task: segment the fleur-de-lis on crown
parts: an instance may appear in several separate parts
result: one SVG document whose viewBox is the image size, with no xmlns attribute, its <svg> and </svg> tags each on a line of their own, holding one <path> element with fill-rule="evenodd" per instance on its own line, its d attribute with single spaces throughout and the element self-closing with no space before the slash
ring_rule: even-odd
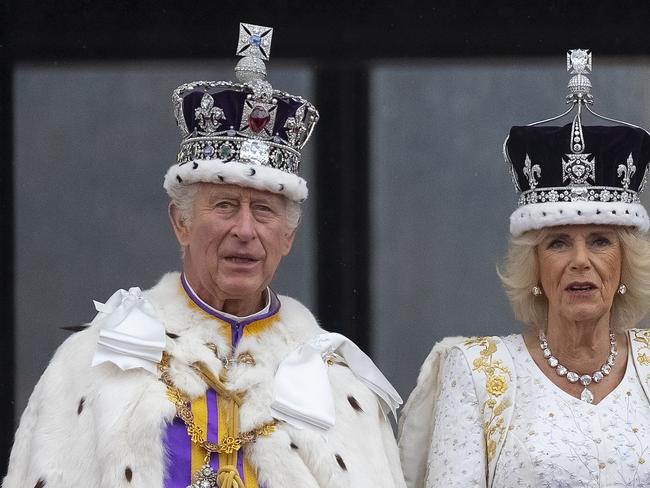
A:
<svg viewBox="0 0 650 488">
<path fill-rule="evenodd" d="M 305 122 L 305 105 L 301 105 L 297 110 L 294 116 L 287 119 L 284 126 L 287 130 L 287 138 L 290 145 L 297 147 L 300 145 L 307 131 L 307 126 Z"/>
<path fill-rule="evenodd" d="M 212 133 L 216 132 L 220 120 L 224 119 L 224 113 L 222 109 L 214 106 L 214 98 L 206 92 L 201 99 L 200 107 L 195 109 L 195 118 L 198 122 L 198 126 L 206 133 Z"/>
<path fill-rule="evenodd" d="M 628 190 L 629 188 L 631 177 L 635 174 L 636 170 L 631 152 L 626 162 L 626 165 L 620 164 L 617 169 L 617 173 L 619 177 L 622 177 L 622 182 L 624 190 Z"/>
<path fill-rule="evenodd" d="M 524 165 L 523 174 L 527 177 L 529 184 L 531 190 L 536 188 L 538 181 L 537 183 L 536 176 L 537 178 L 541 177 L 541 167 L 537 164 L 533 165 L 528 155 L 526 154 Z"/>
</svg>

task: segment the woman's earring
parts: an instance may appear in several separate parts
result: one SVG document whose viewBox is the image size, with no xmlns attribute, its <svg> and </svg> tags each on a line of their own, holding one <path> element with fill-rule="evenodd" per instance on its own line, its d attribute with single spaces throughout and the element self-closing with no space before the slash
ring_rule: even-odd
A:
<svg viewBox="0 0 650 488">
<path fill-rule="evenodd" d="M 539 286 L 536 285 L 532 287 L 531 292 L 534 295 L 532 296 L 538 297 L 543 295 L 543 291 L 540 286 Z M 619 289 L 620 291 L 620 288 Z"/>
<path fill-rule="evenodd" d="M 623 283 L 622 282 L 619 286 L 617 291 L 619 295 L 624 295 L 627 291 L 627 286 Z"/>
</svg>

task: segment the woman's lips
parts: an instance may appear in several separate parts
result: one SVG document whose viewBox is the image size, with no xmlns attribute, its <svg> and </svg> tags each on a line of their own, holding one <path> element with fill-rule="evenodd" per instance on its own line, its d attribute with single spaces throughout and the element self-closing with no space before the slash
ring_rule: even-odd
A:
<svg viewBox="0 0 650 488">
<path fill-rule="evenodd" d="M 566 288 L 565 286 L 565 291 L 578 294 L 586 294 L 594 291 L 598 289 L 595 283 L 589 282 L 571 282 Z"/>
</svg>

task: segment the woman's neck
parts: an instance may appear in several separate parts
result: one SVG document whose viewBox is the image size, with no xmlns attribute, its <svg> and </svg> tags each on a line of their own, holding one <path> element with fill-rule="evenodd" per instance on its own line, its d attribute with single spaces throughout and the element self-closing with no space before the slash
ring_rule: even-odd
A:
<svg viewBox="0 0 650 488">
<path fill-rule="evenodd" d="M 546 335 L 548 344 L 554 355 L 562 364 L 571 370 L 582 372 L 598 371 L 610 352 L 610 334 L 609 313 L 597 320 L 581 321 L 574 321 L 549 314 Z"/>
</svg>

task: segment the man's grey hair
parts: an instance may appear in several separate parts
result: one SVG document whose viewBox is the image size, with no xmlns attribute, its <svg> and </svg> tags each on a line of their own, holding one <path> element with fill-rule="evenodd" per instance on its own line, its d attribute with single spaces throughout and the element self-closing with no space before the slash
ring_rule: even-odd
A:
<svg viewBox="0 0 650 488">
<path fill-rule="evenodd" d="M 171 202 L 178 210 L 182 220 L 191 225 L 192 209 L 195 198 L 199 188 L 199 183 L 185 185 L 176 185 L 169 189 Z M 300 222 L 302 214 L 302 205 L 299 203 L 284 197 L 286 213 L 285 214 L 286 220 L 292 232 L 296 230 Z"/>
</svg>

